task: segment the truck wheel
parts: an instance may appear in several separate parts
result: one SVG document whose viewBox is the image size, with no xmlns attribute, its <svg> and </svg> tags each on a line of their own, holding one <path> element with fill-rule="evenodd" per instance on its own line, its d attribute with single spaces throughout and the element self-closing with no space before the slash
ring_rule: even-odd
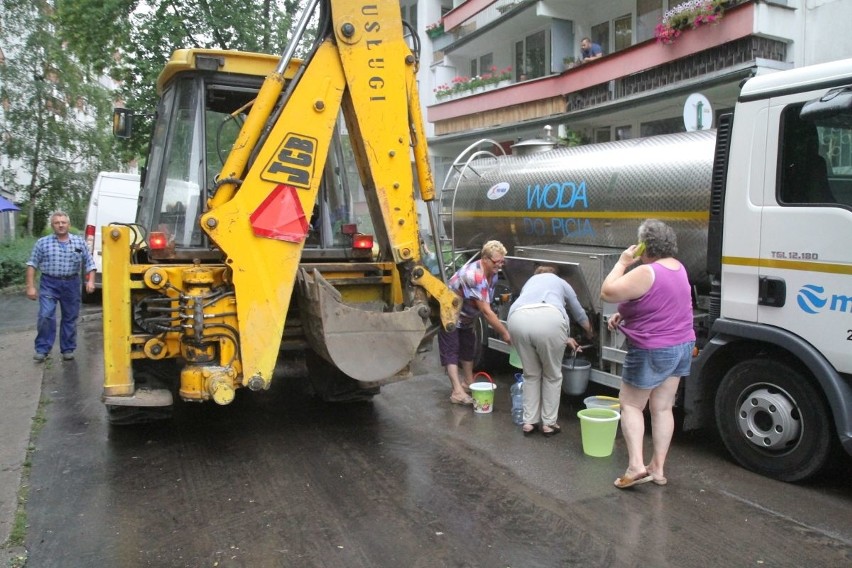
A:
<svg viewBox="0 0 852 568">
<path fill-rule="evenodd" d="M 814 475 L 825 465 L 831 454 L 832 436 L 829 409 L 813 383 L 800 373 L 777 361 L 757 359 L 738 363 L 726 374 L 718 388 L 715 401 L 715 414 L 718 430 L 724 444 L 735 460 L 743 467 L 769 477 L 787 482 L 799 481 Z"/>
<path fill-rule="evenodd" d="M 487 346 L 487 340 L 489 331 L 487 321 L 481 315 L 476 318 L 473 325 L 474 333 L 476 339 L 475 343 L 476 347 L 474 353 L 474 369 L 482 367 L 488 354 L 489 350 Z"/>
<path fill-rule="evenodd" d="M 491 334 L 490 326 L 482 315 L 479 315 L 474 322 L 473 327 L 476 340 L 476 346 L 474 354 L 474 369 L 488 369 L 490 370 L 499 369 L 503 366 L 507 365 L 507 355 L 488 347 L 488 338 Z"/>
</svg>

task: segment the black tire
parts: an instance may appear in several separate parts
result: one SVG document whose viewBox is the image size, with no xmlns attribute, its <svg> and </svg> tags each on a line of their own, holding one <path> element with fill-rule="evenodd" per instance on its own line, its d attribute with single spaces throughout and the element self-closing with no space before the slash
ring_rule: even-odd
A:
<svg viewBox="0 0 852 568">
<path fill-rule="evenodd" d="M 171 419 L 173 406 L 159 407 L 142 407 L 126 406 L 106 405 L 108 422 L 111 426 L 120 427 L 147 424 Z"/>
<path fill-rule="evenodd" d="M 474 355 L 474 369 L 482 368 L 495 371 L 508 368 L 508 355 L 488 347 L 488 337 L 497 337 L 483 315 L 479 314 L 476 318 L 473 325 L 476 341 L 476 349 Z M 495 284 L 493 296 L 495 300 L 491 304 L 492 309 L 503 322 L 507 317 L 510 304 L 502 304 L 496 299 L 505 294 L 511 294 L 511 289 L 507 282 L 501 279 Z"/>
<path fill-rule="evenodd" d="M 715 401 L 715 414 L 718 431 L 725 446 L 736 461 L 745 468 L 775 479 L 787 482 L 801 481 L 818 473 L 831 457 L 833 435 L 829 408 L 810 378 L 778 361 L 755 359 L 738 363 L 726 374 L 719 386 Z"/>
<path fill-rule="evenodd" d="M 474 334 L 476 339 L 475 344 L 476 346 L 474 354 L 474 369 L 481 367 L 489 354 L 490 350 L 487 345 L 489 330 L 488 325 L 484 317 L 480 315 L 474 320 L 473 326 Z"/>
<path fill-rule="evenodd" d="M 508 365 L 508 355 L 488 347 L 488 339 L 491 335 L 490 327 L 483 315 L 479 315 L 474 321 L 473 328 L 476 340 L 476 346 L 474 354 L 474 369 L 481 369 L 496 370 Z"/>
<path fill-rule="evenodd" d="M 362 402 L 372 400 L 373 396 L 380 392 L 380 387 L 362 388 L 361 383 L 347 375 L 315 353 L 309 352 L 306 356 L 306 360 L 308 372 L 308 380 L 312 394 L 326 402 Z"/>
</svg>

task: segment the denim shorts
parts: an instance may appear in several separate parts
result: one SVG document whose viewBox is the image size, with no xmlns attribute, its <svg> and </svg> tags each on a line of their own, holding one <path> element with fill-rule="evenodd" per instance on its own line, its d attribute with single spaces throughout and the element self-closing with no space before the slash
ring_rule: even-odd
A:
<svg viewBox="0 0 852 568">
<path fill-rule="evenodd" d="M 660 385 L 668 378 L 673 376 L 682 377 L 689 375 L 692 359 L 692 354 L 695 342 L 691 341 L 674 346 L 650 349 L 642 349 L 631 345 L 628 349 L 623 368 L 622 380 L 627 383 L 639 389 L 653 389 Z"/>
</svg>

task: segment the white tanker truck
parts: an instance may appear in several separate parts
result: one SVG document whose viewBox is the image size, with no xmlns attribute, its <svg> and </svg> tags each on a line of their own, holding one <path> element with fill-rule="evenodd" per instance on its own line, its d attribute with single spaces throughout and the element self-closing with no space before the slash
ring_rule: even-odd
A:
<svg viewBox="0 0 852 568">
<path fill-rule="evenodd" d="M 510 303 L 538 263 L 554 264 L 575 290 L 599 332 L 594 344 L 582 354 L 592 361 L 590 381 L 617 389 L 625 353 L 624 336 L 607 331 L 606 320 L 617 308 L 599 299 L 600 285 L 623 249 L 635 242 L 638 225 L 646 218 L 661 218 L 678 232 L 679 258 L 687 267 L 693 287 L 698 351 L 689 378 L 682 382 L 678 400 L 685 430 L 714 426 L 734 459 L 746 468 L 783 481 L 799 481 L 819 472 L 841 447 L 852 455 L 852 59 L 756 77 L 744 84 L 734 111 L 720 118 L 718 129 L 568 148 L 529 141 L 515 146 L 513 155 L 499 155 L 492 140 L 472 146 L 456 160 L 441 192 L 441 225 L 432 228 L 445 236 L 453 258 L 478 250 L 487 239 L 499 239 L 510 249 L 494 308 L 505 319 Z M 482 324 L 482 349 L 510 350 Z M 439 261 L 445 273 L 454 268 Z"/>
</svg>

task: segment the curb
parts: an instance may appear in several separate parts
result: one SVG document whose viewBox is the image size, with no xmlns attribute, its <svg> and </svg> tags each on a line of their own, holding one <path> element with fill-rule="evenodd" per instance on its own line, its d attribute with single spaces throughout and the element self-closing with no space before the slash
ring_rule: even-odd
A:
<svg viewBox="0 0 852 568">
<path fill-rule="evenodd" d="M 0 384 L 0 446 L 0 543 L 6 543 L 12 531 L 17 507 L 17 498 L 33 425 L 33 419 L 36 415 L 41 394 L 44 367 L 32 362 L 31 357 L 33 337 L 32 329 L 0 334 L 0 366 L 5 369 L 4 377 Z M 20 554 L 10 548 L 1 552 L 11 554 L 10 559 Z"/>
</svg>

